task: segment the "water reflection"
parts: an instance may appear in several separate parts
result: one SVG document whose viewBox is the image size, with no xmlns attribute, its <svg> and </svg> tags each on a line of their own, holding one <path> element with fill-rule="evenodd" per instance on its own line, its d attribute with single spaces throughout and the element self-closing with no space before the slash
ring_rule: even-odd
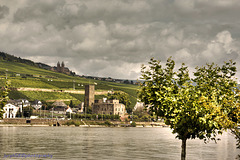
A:
<svg viewBox="0 0 240 160">
<path fill-rule="evenodd" d="M 119 160 L 126 159 L 154 159 L 171 160 L 180 159 L 181 145 L 181 141 L 175 139 L 175 135 L 172 135 L 170 128 L 90 128 L 68 127 L 0 127 L 0 142 L 1 158 L 6 154 L 24 153 L 27 154 L 52 154 L 54 159 L 69 159 L 73 160 L 86 159 L 115 159 Z M 236 141 L 232 135 L 228 133 L 224 133 L 217 145 L 213 142 L 206 144 L 199 140 L 187 140 L 187 158 L 191 160 L 207 159 L 211 160 L 226 159 L 235 159 L 239 151 L 236 148 Z"/>
</svg>

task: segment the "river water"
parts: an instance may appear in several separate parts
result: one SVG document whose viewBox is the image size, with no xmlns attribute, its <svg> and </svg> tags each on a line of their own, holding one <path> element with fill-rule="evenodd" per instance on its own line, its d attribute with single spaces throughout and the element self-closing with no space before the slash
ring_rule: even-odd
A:
<svg viewBox="0 0 240 160">
<path fill-rule="evenodd" d="M 103 160 L 101 159 L 114 160 L 146 159 L 153 160 L 151 159 L 168 160 L 176 160 L 180 159 L 181 147 L 181 140 L 176 139 L 169 128 L 91 128 L 69 127 L 0 127 L 0 159 L 34 159 L 50 159 L 59 160 L 64 159 L 69 160 L 94 159 Z M 230 133 L 225 132 L 222 136 L 218 136 L 222 139 L 216 144 L 212 141 L 206 144 L 201 140 L 187 140 L 187 160 L 234 160 L 240 152 L 240 150 L 236 148 L 236 141 Z M 18 157 L 23 155 L 43 157 L 43 158 L 31 157 Z M 49 157 L 44 158 L 47 154 Z"/>
</svg>

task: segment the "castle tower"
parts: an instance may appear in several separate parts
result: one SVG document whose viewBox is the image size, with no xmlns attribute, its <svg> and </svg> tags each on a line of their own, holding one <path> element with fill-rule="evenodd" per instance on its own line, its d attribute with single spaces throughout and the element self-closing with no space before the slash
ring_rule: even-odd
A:
<svg viewBox="0 0 240 160">
<path fill-rule="evenodd" d="M 85 93 L 84 104 L 84 108 L 87 109 L 86 112 L 88 109 L 88 108 L 93 106 L 94 102 L 95 89 L 95 85 L 91 84 L 87 85 L 85 85 Z"/>
<path fill-rule="evenodd" d="M 60 72 L 61 71 L 60 62 L 58 60 L 57 67 L 57 72 Z"/>
<path fill-rule="evenodd" d="M 64 61 L 63 63 L 62 61 L 61 68 L 61 73 L 64 73 L 65 67 Z"/>
</svg>

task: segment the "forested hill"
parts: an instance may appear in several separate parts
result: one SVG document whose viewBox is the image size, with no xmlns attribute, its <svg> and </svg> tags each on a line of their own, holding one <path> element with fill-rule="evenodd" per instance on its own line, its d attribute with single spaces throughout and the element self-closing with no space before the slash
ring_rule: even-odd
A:
<svg viewBox="0 0 240 160">
<path fill-rule="evenodd" d="M 36 63 L 30 60 L 26 59 L 22 59 L 21 57 L 17 57 L 13 55 L 8 54 L 3 52 L 0 52 L 0 60 L 3 60 L 11 62 L 16 62 L 23 63 L 28 65 L 35 66 L 40 68 L 49 69 L 52 67 L 48 65 L 43 63 Z"/>
</svg>

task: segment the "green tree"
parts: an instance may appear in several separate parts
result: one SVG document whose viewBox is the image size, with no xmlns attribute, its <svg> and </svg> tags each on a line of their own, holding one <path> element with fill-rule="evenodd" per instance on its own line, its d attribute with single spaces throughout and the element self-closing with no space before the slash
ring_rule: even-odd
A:
<svg viewBox="0 0 240 160">
<path fill-rule="evenodd" d="M 3 108 L 7 102 L 9 98 L 8 95 L 9 95 L 9 91 L 10 81 L 6 81 L 5 86 L 1 88 L 0 95 L 0 118 L 2 118 L 4 113 Z"/>
<path fill-rule="evenodd" d="M 90 107 L 87 107 L 87 109 L 86 113 L 88 114 L 92 114 L 92 106 L 88 106 Z M 84 112 L 85 112 L 85 111 L 84 110 Z"/>
<path fill-rule="evenodd" d="M 239 150 L 240 148 L 240 131 L 238 127 L 240 126 L 237 125 L 232 125 L 234 126 L 230 129 L 232 133 L 235 137 L 237 141 L 236 145 Z M 229 114 L 229 117 L 233 117 L 231 119 L 233 124 L 240 124 L 240 107 L 236 107 L 238 108 L 232 112 L 234 113 Z M 239 90 L 238 95 L 240 95 L 240 91 Z M 238 158 L 240 158 L 240 154 L 239 153 Z M 239 106 L 240 104 L 238 103 L 237 105 Z"/>
<path fill-rule="evenodd" d="M 176 63 L 170 58 L 166 62 L 166 67 L 162 66 L 160 61 L 153 59 L 149 62 L 149 68 L 142 66 L 142 79 L 145 80 L 141 87 L 139 94 L 140 99 L 146 104 L 150 104 L 153 112 L 164 119 L 166 124 L 169 125 L 173 132 L 177 134 L 178 139 L 182 140 L 182 146 L 181 159 L 185 160 L 186 156 L 186 145 L 187 139 L 196 139 L 194 138 L 204 139 L 204 143 L 208 140 L 216 140 L 215 138 L 217 134 L 221 134 L 224 129 L 233 127 L 234 123 L 232 123 L 231 119 L 228 115 L 236 110 L 236 103 L 238 99 L 236 96 L 236 88 L 237 84 L 233 76 L 235 75 L 236 71 L 235 63 L 231 61 L 229 63 L 225 63 L 222 67 L 213 64 L 208 64 L 202 67 L 197 67 L 194 74 L 194 78 L 190 78 L 188 68 L 184 64 L 175 72 L 174 68 Z"/>
<path fill-rule="evenodd" d="M 118 99 L 119 101 L 119 103 L 121 103 L 125 105 L 126 107 L 127 112 L 130 113 L 131 113 L 132 109 L 129 107 L 131 103 L 129 96 L 127 93 L 117 91 L 112 94 L 108 93 L 108 99 Z"/>
<path fill-rule="evenodd" d="M 74 107 L 73 102 L 71 99 L 69 106 L 69 107 L 73 108 Z"/>
<path fill-rule="evenodd" d="M 34 109 L 30 106 L 26 107 L 24 107 L 23 110 L 23 116 L 26 117 L 31 117 L 33 113 L 33 111 Z"/>
</svg>

